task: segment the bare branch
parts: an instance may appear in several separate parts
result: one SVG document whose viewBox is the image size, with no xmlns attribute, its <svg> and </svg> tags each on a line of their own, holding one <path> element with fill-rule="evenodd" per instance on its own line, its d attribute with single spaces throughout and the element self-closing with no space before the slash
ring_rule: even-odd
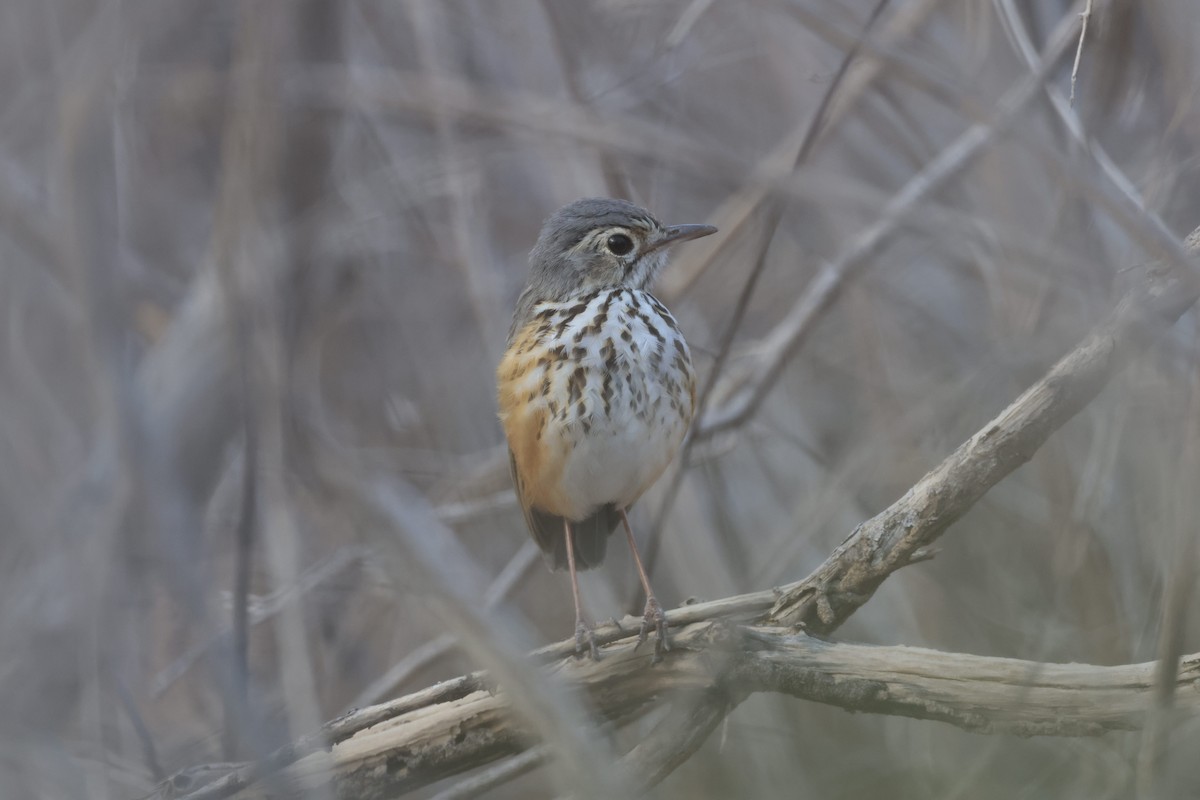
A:
<svg viewBox="0 0 1200 800">
<path fill-rule="evenodd" d="M 1014 677 L 1006 683 L 1029 691 L 1017 700 L 955 695 L 951 688 L 923 682 L 911 695 L 873 689 L 875 679 L 890 687 L 885 671 L 859 674 L 860 683 L 801 677 L 828 674 L 816 666 L 811 673 L 777 653 L 807 656 L 812 646 L 846 654 L 850 645 L 819 644 L 760 628 L 752 637 L 756 648 L 712 644 L 730 640 L 728 622 L 759 617 L 804 626 L 815 631 L 833 630 L 864 603 L 890 573 L 923 557 L 929 545 L 994 485 L 1030 457 L 1053 432 L 1091 400 L 1134 352 L 1160 333 L 1200 295 L 1194 275 L 1165 267 L 1150 274 L 1083 343 L 892 506 L 858 528 L 813 575 L 788 587 L 686 606 L 670 613 L 673 626 L 693 625 L 675 636 L 676 649 L 664 667 L 650 671 L 632 653 L 627 631 L 635 625 L 604 625 L 595 630 L 598 645 L 625 640 L 598 664 L 559 661 L 552 670 L 591 695 L 594 709 L 607 719 L 626 715 L 658 696 L 677 690 L 778 691 L 843 707 L 942 720 L 971 730 L 1071 735 L 1138 726 L 1153 691 L 1153 665 L 1119 668 L 1082 668 L 939 654 L 930 678 L 991 681 L 1000 662 L 1033 679 Z M 353 746 L 334 745 L 332 756 L 336 774 L 358 788 L 393 757 L 403 766 L 385 771 L 389 791 L 403 791 L 524 749 L 531 731 L 509 727 L 503 699 L 480 688 L 479 676 L 469 676 L 406 698 L 339 718 L 324 731 L 330 742 L 355 741 Z M 193 800 L 221 798 L 252 784 L 267 768 L 281 768 L 325 740 L 319 736 L 273 755 L 262 768 L 249 767 L 194 794 Z M 565 658 L 574 648 L 570 641 L 537 650 L 535 659 Z M 1195 683 L 1199 656 L 1185 658 L 1177 682 Z M 297 770 L 309 781 L 320 777 L 309 760 L 325 753 L 301 758 Z M 717 703 L 704 702 L 688 713 L 703 716 L 717 712 Z M 1200 252 L 1200 227 L 1186 239 L 1189 253 Z M 911 649 L 866 648 L 889 659 Z M 1200 702 L 1200 695 L 1177 694 L 1185 704 Z M 1055 684 L 1052 675 L 1071 678 L 1074 684 Z M 722 624 L 691 625 L 721 616 Z M 431 513 L 422 525 L 438 526 Z M 1081 695 L 1061 695 L 1075 685 Z M 1126 694 L 1110 694 L 1122 685 Z"/>
<path fill-rule="evenodd" d="M 414 649 L 359 693 L 351 706 L 359 707 L 372 704 L 400 688 L 401 684 L 416 671 L 433 662 L 454 648 L 456 641 L 455 637 L 444 634 Z M 508 595 L 531 566 L 538 562 L 538 549 L 531 539 L 527 539 L 493 581 L 484 596 L 484 610 L 491 610 Z"/>
<path fill-rule="evenodd" d="M 1071 103 L 1053 83 L 1044 83 L 1044 90 L 1067 132 L 1087 153 L 1098 167 L 1098 171 L 1118 192 L 1121 199 L 1116 208 L 1109 208 L 1119 216 L 1123 213 L 1135 224 L 1130 232 L 1150 250 L 1165 258 L 1182 260 L 1174 245 L 1176 239 L 1158 215 L 1148 208 L 1134 184 L 1115 163 L 1101 144 L 1084 131 L 1083 124 Z M 1033 72 L 1038 70 L 1038 57 L 1028 28 L 1012 0 L 995 0 L 996 8 L 1018 53 Z M 1091 6 L 1091 0 L 1082 16 L 1085 29 Z"/>
<path fill-rule="evenodd" d="M 721 337 L 714 363 L 699 392 L 695 407 L 697 417 L 703 418 L 714 389 L 718 384 L 738 330 L 742 323 L 758 282 L 767 263 L 767 258 L 786 205 L 776 197 L 767 206 L 766 219 L 753 264 L 738 296 L 731 319 Z M 823 125 L 830 107 L 872 27 L 889 1 L 878 0 L 863 26 L 860 36 L 844 55 L 838 69 L 806 126 L 803 138 L 789 171 L 795 173 L 807 159 Z M 646 550 L 646 559 L 649 570 L 653 574 L 659 551 L 663 526 L 678 494 L 698 438 L 690 435 L 685 442 L 678 458 L 679 465 L 674 472 L 652 526 Z M 644 599 L 639 591 L 631 605 L 635 609 Z"/>
<path fill-rule="evenodd" d="M 1150 798 L 1159 796 L 1161 778 L 1170 740 L 1178 676 L 1182 663 L 1183 644 L 1187 629 L 1186 624 L 1197 580 L 1197 555 L 1200 548 L 1188 508 L 1175 515 L 1178 541 L 1176 554 L 1164 591 L 1161 627 L 1159 633 L 1157 670 L 1154 699 L 1146 720 L 1136 767 L 1137 797 Z M 1195 444 L 1200 428 L 1200 419 L 1195 413 L 1198 409 L 1200 382 L 1194 378 L 1192 384 L 1192 411 L 1184 435 L 1185 447 L 1182 466 L 1194 468 L 1200 455 Z"/>
<path fill-rule="evenodd" d="M 885 206 L 881 217 L 815 276 L 789 312 L 765 339 L 753 364 L 741 378 L 718 388 L 718 394 L 725 398 L 724 405 L 706 414 L 698 421 L 693 436 L 702 439 L 739 425 L 756 412 L 800 344 L 817 321 L 831 306 L 847 278 L 866 266 L 919 204 L 944 187 L 979 155 L 1017 119 L 1019 113 L 1036 95 L 1046 77 L 1067 50 L 1079 21 L 1073 8 L 1052 34 L 1036 70 L 1015 84 L 1001 99 L 994 120 L 972 126 L 908 182 Z"/>
<path fill-rule="evenodd" d="M 1076 82 L 1088 25 L 1092 11 L 1092 0 L 1087 0 L 1087 4 L 1085 9 L 1081 14 L 1081 28 L 1070 79 L 1070 89 L 1069 102 L 1073 106 L 1075 98 Z"/>
<path fill-rule="evenodd" d="M 703 744 L 715 728 L 738 703 L 729 693 L 718 689 L 699 692 L 688 692 L 677 698 L 668 713 L 642 741 L 631 749 L 622 759 L 622 763 L 633 775 L 638 776 L 644 788 L 656 785 L 691 757 Z"/>
<path fill-rule="evenodd" d="M 354 518 L 372 537 L 396 584 L 420 595 L 441 624 L 457 636 L 465 653 L 484 666 L 515 700 L 528 731 L 521 739 L 509 739 L 510 730 L 495 741 L 488 731 L 476 731 L 481 745 L 524 750 L 531 733 L 552 746 L 570 768 L 556 768 L 564 785 L 580 781 L 582 796 L 604 797 L 622 794 L 623 777 L 611 769 L 611 759 L 605 760 L 606 746 L 583 721 L 586 716 L 574 697 L 557 684 L 533 680 L 523 657 L 522 643 L 533 640 L 523 619 L 500 607 L 484 613 L 483 580 L 478 566 L 454 534 L 437 520 L 432 506 L 410 487 L 369 480 L 366 476 L 349 477 L 333 465 L 325 465 L 326 480 L 344 501 L 346 515 Z M 387 770 L 387 786 L 418 779 L 439 767 L 405 757 L 402 764 L 391 763 Z M 459 749 L 464 728 L 435 746 L 445 749 Z M 367 784 L 375 777 L 370 772 L 360 779 Z"/>
<path fill-rule="evenodd" d="M 832 631 L 869 598 L 888 575 L 911 562 L 915 555 L 938 538 L 993 486 L 1030 458 L 1049 436 L 1092 400 L 1135 351 L 1168 326 L 1200 297 L 1195 275 L 1165 268 L 1123 299 L 1108 320 L 1092 331 L 1077 348 L 1058 362 L 1046 375 L 924 477 L 893 505 L 858 527 L 817 570 L 801 582 L 786 588 L 769 617 L 779 623 L 804 625 L 816 632 Z M 1189 254 L 1200 252 L 1199 227 L 1186 240 Z"/>
<path fill-rule="evenodd" d="M 870 646 L 827 642 L 781 628 L 739 628 L 720 620 L 691 625 L 675 635 L 673 649 L 663 663 L 651 668 L 648 653 L 634 653 L 632 637 L 606 650 L 601 663 L 568 658 L 545 667 L 545 677 L 566 683 L 584 694 L 599 717 L 616 720 L 663 697 L 675 698 L 675 706 L 647 739 L 623 760 L 649 783 L 659 781 L 697 748 L 742 695 L 757 692 L 775 692 L 856 711 L 942 721 L 973 732 L 1058 736 L 1087 736 L 1139 728 L 1155 691 L 1155 663 L 1112 667 L 1047 663 L 947 653 L 919 648 Z M 367 797 L 404 792 L 526 748 L 531 732 L 502 689 L 491 693 L 472 676 L 342 718 L 327 728 L 333 775 L 324 774 L 315 755 L 303 755 L 282 773 L 285 783 L 299 787 L 334 779 L 342 796 L 353 790 Z M 1179 706 L 1194 714 L 1200 710 L 1200 653 L 1185 657 L 1175 685 Z M 229 796 L 202 791 L 188 797 L 192 799 Z"/>
<path fill-rule="evenodd" d="M 718 228 L 714 246 L 701 250 L 683 251 L 660 280 L 661 294 L 668 299 L 679 296 L 728 251 L 728 245 L 739 237 L 755 213 L 770 196 L 780 178 L 796 173 L 796 165 L 803 161 L 802 154 L 806 141 L 819 142 L 837 129 L 888 66 L 887 62 L 875 54 L 874 50 L 890 48 L 911 36 L 943 0 L 922 0 L 899 9 L 887 22 L 878 35 L 874 49 L 860 35 L 847 43 L 846 48 L 863 48 L 856 58 L 861 67 L 845 76 L 835 93 L 826 93 L 829 105 L 821 116 L 821 125 L 815 128 L 808 116 L 801 119 L 751 171 L 760 180 L 749 180 L 715 210 L 708 220 Z"/>
<path fill-rule="evenodd" d="M 531 748 L 516 756 L 476 774 L 433 796 L 429 800 L 464 800 L 478 795 L 490 789 L 503 784 L 540 766 L 552 753 L 545 744 Z"/>
</svg>

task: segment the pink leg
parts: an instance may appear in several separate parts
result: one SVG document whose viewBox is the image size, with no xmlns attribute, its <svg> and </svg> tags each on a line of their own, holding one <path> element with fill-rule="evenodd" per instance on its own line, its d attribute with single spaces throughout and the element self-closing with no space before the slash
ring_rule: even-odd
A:
<svg viewBox="0 0 1200 800">
<path fill-rule="evenodd" d="M 585 621 L 582 609 L 581 595 L 578 582 L 572 532 L 570 522 L 564 519 L 564 532 L 568 564 L 570 574 L 576 617 L 575 638 L 577 655 L 582 655 L 585 640 L 586 640 L 591 658 L 598 661 L 599 657 L 595 641 L 592 625 Z"/>
<path fill-rule="evenodd" d="M 649 579 L 639 555 L 626 511 L 622 509 L 620 514 L 643 589 L 647 598 L 642 625 L 639 634 L 638 643 L 635 648 L 639 647 L 646 641 L 648 632 L 652 627 L 656 632 L 655 652 L 654 661 L 661 660 L 663 653 L 670 649 L 667 633 L 667 618 L 651 587 Z"/>
</svg>

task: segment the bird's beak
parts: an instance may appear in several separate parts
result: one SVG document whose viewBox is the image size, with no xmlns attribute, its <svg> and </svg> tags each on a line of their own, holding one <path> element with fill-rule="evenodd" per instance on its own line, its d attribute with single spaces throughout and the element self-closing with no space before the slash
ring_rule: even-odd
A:
<svg viewBox="0 0 1200 800">
<path fill-rule="evenodd" d="M 681 224 L 667 227 L 651 242 L 649 248 L 644 252 L 650 252 L 675 243 L 699 238 L 716 233 L 718 229 L 714 226 L 702 224 Z"/>
</svg>

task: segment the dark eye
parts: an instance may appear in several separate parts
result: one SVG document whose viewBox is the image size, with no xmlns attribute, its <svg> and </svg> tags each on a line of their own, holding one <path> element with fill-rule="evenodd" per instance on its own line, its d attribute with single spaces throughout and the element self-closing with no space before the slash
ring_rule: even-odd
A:
<svg viewBox="0 0 1200 800">
<path fill-rule="evenodd" d="M 608 250 L 619 257 L 627 254 L 633 249 L 633 242 L 629 236 L 620 233 L 609 236 L 606 243 Z"/>
</svg>

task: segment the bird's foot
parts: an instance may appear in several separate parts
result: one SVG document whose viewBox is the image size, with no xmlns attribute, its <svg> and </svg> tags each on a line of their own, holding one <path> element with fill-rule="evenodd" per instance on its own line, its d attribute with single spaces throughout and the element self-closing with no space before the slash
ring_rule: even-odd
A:
<svg viewBox="0 0 1200 800">
<path fill-rule="evenodd" d="M 593 626 L 582 618 L 578 618 L 576 622 L 575 635 L 575 641 L 576 657 L 583 657 L 585 644 L 588 650 L 588 654 L 593 661 L 599 661 L 600 659 L 595 639 L 595 635 Z"/>
<path fill-rule="evenodd" d="M 650 596 L 647 600 L 635 650 L 647 640 L 649 631 L 653 629 L 656 633 L 655 644 L 655 651 L 652 663 L 661 661 L 665 652 L 670 650 L 670 645 L 667 633 L 667 616 L 655 597 Z"/>
</svg>

